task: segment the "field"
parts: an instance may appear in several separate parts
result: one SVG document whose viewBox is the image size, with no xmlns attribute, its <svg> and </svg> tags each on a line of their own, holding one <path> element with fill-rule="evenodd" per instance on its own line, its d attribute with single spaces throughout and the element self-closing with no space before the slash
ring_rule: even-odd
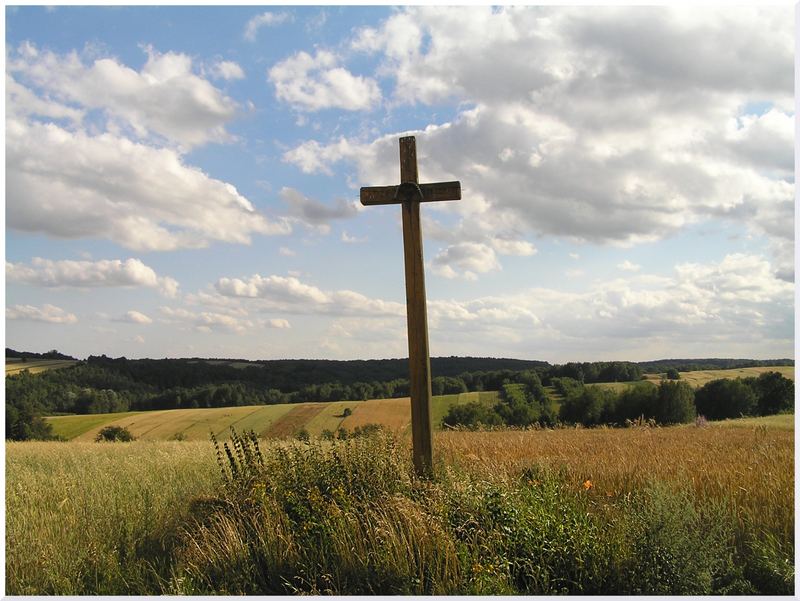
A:
<svg viewBox="0 0 800 601">
<path fill-rule="evenodd" d="M 11 359 L 7 358 L 5 368 L 6 375 L 14 375 L 26 370 L 33 374 L 39 373 L 53 369 L 59 369 L 72 366 L 78 361 L 68 360 L 62 360 L 58 359 L 54 360 L 30 359 L 24 362 L 20 359 Z"/>
<path fill-rule="evenodd" d="M 716 370 L 709 370 L 685 372 L 680 372 L 681 380 L 685 381 L 694 387 L 699 387 L 714 379 L 727 378 L 733 379 L 738 378 L 753 377 L 757 377 L 762 373 L 773 371 L 780 372 L 784 377 L 795 380 L 794 366 L 768 366 L 766 367 L 751 367 L 734 369 Z M 660 375 L 656 374 L 646 374 L 645 378 L 649 380 L 660 381 Z"/>
<path fill-rule="evenodd" d="M 53 425 L 55 433 L 69 440 L 93 440 L 101 428 L 108 425 L 116 425 L 128 428 L 135 437 L 150 440 L 169 440 L 178 437 L 194 440 L 207 440 L 211 431 L 220 440 L 227 440 L 231 425 L 238 431 L 251 430 L 266 438 L 284 438 L 293 436 L 303 429 L 313 436 L 318 436 L 325 430 L 336 431 L 339 427 L 349 430 L 372 423 L 380 424 L 393 431 L 403 433 L 410 432 L 410 400 L 406 397 L 393 399 L 374 399 L 366 401 L 345 401 L 326 403 L 307 403 L 204 409 L 189 409 L 74 416 L 58 416 L 45 418 Z M 794 368 L 786 366 L 691 372 L 681 372 L 681 379 L 696 387 L 716 378 L 730 378 L 754 376 L 767 371 L 777 371 L 794 380 Z M 432 421 L 435 429 L 440 429 L 442 419 L 452 405 L 478 401 L 489 404 L 497 403 L 498 392 L 471 392 L 433 397 L 431 409 Z M 620 391 L 636 382 L 588 384 Z M 557 408 L 562 400 L 552 387 L 546 388 Z M 659 376 L 647 375 L 647 381 L 658 382 Z M 347 407 L 353 413 L 345 418 L 344 411 Z"/>
<path fill-rule="evenodd" d="M 391 430 L 402 433 L 410 429 L 410 399 L 406 397 L 394 399 L 377 399 L 365 401 L 346 401 L 326 403 L 306 403 L 196 409 L 184 409 L 121 413 L 47 417 L 56 434 L 68 440 L 92 441 L 103 427 L 111 425 L 126 427 L 137 439 L 152 440 L 170 440 L 178 438 L 189 440 L 208 440 L 211 432 L 220 440 L 227 440 L 232 425 L 239 432 L 251 430 L 266 438 L 280 438 L 293 437 L 302 429 L 317 437 L 325 430 L 335 432 L 339 427 L 349 430 L 371 423 L 380 424 Z M 449 407 L 453 404 L 479 400 L 489 403 L 496 402 L 497 392 L 477 392 L 433 397 L 432 412 L 434 427 L 438 428 Z M 344 417 L 346 407 L 353 411 L 350 416 Z"/>
<path fill-rule="evenodd" d="M 290 592 L 350 594 L 552 594 L 556 592 L 697 593 L 713 591 L 703 568 L 732 552 L 744 569 L 729 590 L 741 594 L 756 585 L 761 592 L 792 594 L 794 530 L 794 440 L 793 415 L 726 421 L 706 427 L 564 429 L 490 432 L 436 432 L 434 442 L 439 479 L 428 484 L 409 481 L 410 452 L 406 438 L 311 444 L 264 443 L 270 490 L 222 487 L 213 447 L 208 441 L 136 441 L 131 443 L 57 442 L 9 442 L 6 446 L 6 594 L 168 594 Z M 340 419 L 341 404 L 327 416 L 318 411 L 308 424 Z M 673 556 L 664 573 L 647 562 Z M 346 480 L 336 480 L 335 465 L 348 469 Z M 326 448 L 337 449 L 339 459 L 329 461 Z M 462 516 L 452 523 L 444 517 Z"/>
</svg>

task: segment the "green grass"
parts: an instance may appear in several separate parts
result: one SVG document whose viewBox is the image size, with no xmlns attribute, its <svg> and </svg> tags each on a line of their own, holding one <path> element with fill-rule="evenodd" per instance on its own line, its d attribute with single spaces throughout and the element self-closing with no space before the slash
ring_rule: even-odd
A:
<svg viewBox="0 0 800 601">
<path fill-rule="evenodd" d="M 122 413 L 101 414 L 81 415 L 76 415 L 49 417 L 44 417 L 53 427 L 54 434 L 67 440 L 75 438 L 91 430 L 111 423 L 117 421 L 122 418 L 138 414 L 142 412 L 126 412 Z"/>
</svg>

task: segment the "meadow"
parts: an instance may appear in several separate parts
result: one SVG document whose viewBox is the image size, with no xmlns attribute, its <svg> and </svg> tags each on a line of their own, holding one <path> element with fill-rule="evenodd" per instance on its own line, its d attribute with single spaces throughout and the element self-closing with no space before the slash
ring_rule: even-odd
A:
<svg viewBox="0 0 800 601">
<path fill-rule="evenodd" d="M 54 433 L 68 440 L 93 441 L 102 428 L 110 425 L 125 427 L 139 440 L 208 440 L 211 433 L 221 440 L 228 439 L 231 426 L 238 431 L 252 430 L 264 438 L 292 438 L 302 431 L 318 437 L 326 430 L 333 432 L 339 429 L 352 430 L 360 426 L 376 423 L 398 433 L 408 432 L 410 427 L 410 399 L 404 398 L 318 403 L 305 403 L 212 408 L 206 409 L 183 409 L 137 412 L 60 416 L 45 418 L 53 425 Z M 498 401 L 498 392 L 473 392 L 433 397 L 431 410 L 433 423 L 438 427 L 450 406 L 478 400 L 490 404 Z M 345 416 L 346 408 L 352 412 Z"/>
<path fill-rule="evenodd" d="M 24 361 L 17 359 L 6 358 L 5 371 L 6 375 L 10 375 L 17 374 L 27 369 L 30 373 L 35 374 L 54 369 L 61 369 L 74 365 L 78 362 L 73 360 L 49 359 L 31 359 Z"/>
<path fill-rule="evenodd" d="M 139 440 L 131 443 L 55 442 L 9 442 L 6 446 L 6 593 L 11 594 L 195 594 L 199 593 L 482 594 L 620 593 L 625 594 L 793 593 L 794 570 L 793 415 L 736 420 L 705 426 L 514 430 L 482 432 L 448 431 L 435 433 L 437 475 L 431 482 L 413 477 L 408 437 L 384 433 L 338 441 L 255 441 L 238 437 L 217 449 L 207 440 L 167 441 Z"/>
</svg>

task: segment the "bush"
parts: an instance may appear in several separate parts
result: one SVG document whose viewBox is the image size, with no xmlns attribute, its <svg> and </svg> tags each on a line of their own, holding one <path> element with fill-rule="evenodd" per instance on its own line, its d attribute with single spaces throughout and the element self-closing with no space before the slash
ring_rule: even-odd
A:
<svg viewBox="0 0 800 601">
<path fill-rule="evenodd" d="M 236 436 L 216 449 L 224 481 L 218 497 L 195 505 L 195 520 L 187 525 L 178 554 L 172 592 L 178 594 L 253 594 L 416 595 L 689 594 L 752 593 L 755 589 L 743 578 L 733 542 L 735 514 L 727 505 L 698 500 L 689 492 L 654 483 L 633 494 L 612 498 L 596 496 L 591 487 L 575 486 L 564 473 L 533 465 L 516 478 L 492 480 L 451 469 L 440 471 L 436 480 L 417 479 L 412 472 L 408 444 L 382 431 L 369 435 L 328 443 L 276 445 L 261 453 L 256 435 Z M 774 585 L 775 559 L 785 554 L 771 552 L 764 562 L 763 577 Z"/>
<path fill-rule="evenodd" d="M 717 379 L 709 382 L 695 392 L 695 404 L 697 413 L 703 415 L 710 420 L 718 420 L 753 415 L 757 410 L 757 398 L 751 387 L 739 379 Z"/>
<path fill-rule="evenodd" d="M 794 382 L 777 372 L 766 372 L 761 374 L 755 379 L 753 388 L 758 398 L 758 413 L 761 415 L 770 415 L 794 410 Z"/>
<path fill-rule="evenodd" d="M 129 442 L 134 440 L 134 438 L 130 431 L 126 428 L 121 426 L 107 426 L 102 428 L 94 440 L 97 442 L 105 441 L 114 442 Z"/>
<path fill-rule="evenodd" d="M 668 368 L 666 371 L 665 375 L 668 380 L 679 380 L 680 378 L 680 374 L 677 369 L 673 368 Z"/>
<path fill-rule="evenodd" d="M 725 593 L 743 594 L 754 592 L 743 579 L 740 569 L 734 563 L 732 553 L 734 533 L 734 521 L 731 510 L 723 505 L 714 505 L 708 500 L 699 511 L 691 494 L 686 490 L 674 490 L 663 484 L 655 482 L 641 492 L 626 499 L 621 508 L 619 527 L 623 530 L 628 552 L 623 554 L 618 573 L 621 579 L 617 584 L 619 593 L 638 595 L 703 595 Z"/>
<path fill-rule="evenodd" d="M 658 398 L 654 417 L 659 424 L 671 424 L 688 423 L 694 420 L 696 414 L 694 401 L 695 395 L 694 390 L 686 382 L 668 381 L 662 381 L 658 388 Z"/>
<path fill-rule="evenodd" d="M 503 422 L 499 415 L 491 408 L 477 401 L 473 401 L 465 404 L 453 405 L 451 406 L 442 421 L 444 425 L 449 426 L 463 425 L 470 427 L 502 425 Z"/>
<path fill-rule="evenodd" d="M 620 425 L 627 420 L 635 420 L 641 417 L 647 419 L 655 417 L 659 395 L 659 391 L 658 387 L 648 382 L 642 382 L 626 388 L 621 392 L 618 398 L 610 420 Z"/>
<path fill-rule="evenodd" d="M 560 419 L 566 422 L 579 423 L 589 426 L 609 422 L 616 411 L 617 396 L 614 391 L 597 386 L 585 386 L 580 388 L 578 392 L 573 394 L 565 399 L 560 408 Z"/>
</svg>

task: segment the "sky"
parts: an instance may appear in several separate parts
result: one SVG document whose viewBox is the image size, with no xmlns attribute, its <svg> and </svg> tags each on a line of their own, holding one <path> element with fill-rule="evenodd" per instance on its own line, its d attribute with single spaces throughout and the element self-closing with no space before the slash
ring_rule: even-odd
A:
<svg viewBox="0 0 800 601">
<path fill-rule="evenodd" d="M 6 347 L 87 356 L 369 359 L 407 356 L 402 235 L 399 206 L 361 207 L 360 186 L 399 184 L 398 137 L 416 135 L 420 182 L 460 180 L 463 199 L 421 206 L 431 356 L 502 356 L 553 362 L 705 357 L 784 358 L 794 355 L 794 14 L 791 6 L 532 7 L 248 6 L 232 7 L 5 7 Z"/>
</svg>

